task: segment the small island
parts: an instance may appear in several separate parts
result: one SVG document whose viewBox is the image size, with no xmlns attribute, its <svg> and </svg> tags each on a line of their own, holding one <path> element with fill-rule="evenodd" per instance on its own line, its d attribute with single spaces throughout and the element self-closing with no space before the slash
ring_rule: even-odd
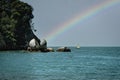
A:
<svg viewBox="0 0 120 80">
<path fill-rule="evenodd" d="M 33 25 L 32 20 L 34 17 L 32 13 L 33 9 L 30 5 L 19 0 L 1 0 L 0 3 L 1 7 L 0 5 L 0 13 L 1 11 L 0 16 L 0 51 L 11 50 L 21 50 L 36 51 L 40 51 L 44 52 L 55 51 L 51 48 L 47 48 L 47 41 L 45 40 L 44 39 L 42 43 L 41 40 L 32 32 L 37 30 L 34 30 L 34 26 Z M 68 51 L 66 47 L 65 48 L 63 51 Z M 62 51 L 61 48 L 60 51 Z"/>
</svg>

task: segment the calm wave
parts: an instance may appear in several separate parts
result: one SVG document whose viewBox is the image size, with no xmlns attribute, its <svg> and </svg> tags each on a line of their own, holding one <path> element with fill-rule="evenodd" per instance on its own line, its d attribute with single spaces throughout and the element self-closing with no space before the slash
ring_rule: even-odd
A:
<svg viewBox="0 0 120 80">
<path fill-rule="evenodd" d="M 16 51 L 1 51 L 0 54 L 0 80 L 120 80 L 120 47 L 83 47 L 79 49 L 73 47 L 71 48 L 72 52 L 50 52 L 46 53 L 36 52 Z"/>
</svg>

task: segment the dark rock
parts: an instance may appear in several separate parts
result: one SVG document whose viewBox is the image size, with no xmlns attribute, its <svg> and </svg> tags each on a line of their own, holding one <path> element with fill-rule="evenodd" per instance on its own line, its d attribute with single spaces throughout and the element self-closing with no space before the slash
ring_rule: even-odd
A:
<svg viewBox="0 0 120 80">
<path fill-rule="evenodd" d="M 72 52 L 70 51 L 72 50 L 67 47 L 63 47 L 59 48 L 55 51 L 60 52 Z"/>
</svg>

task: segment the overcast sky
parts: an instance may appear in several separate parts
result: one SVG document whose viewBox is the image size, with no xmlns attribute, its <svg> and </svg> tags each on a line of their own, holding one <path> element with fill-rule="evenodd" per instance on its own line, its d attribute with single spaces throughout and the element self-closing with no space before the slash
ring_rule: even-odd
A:
<svg viewBox="0 0 120 80">
<path fill-rule="evenodd" d="M 81 23 L 70 29 L 65 31 L 66 32 L 59 34 L 61 35 L 56 36 L 54 40 L 48 40 L 48 46 L 75 46 L 78 44 L 80 44 L 82 46 L 120 46 L 120 0 L 117 1 L 119 1 L 117 4 L 105 9 L 106 10 L 101 11 L 94 16 L 91 17 L 85 20 Z M 74 16 L 79 14 L 89 9 L 89 8 L 98 4 L 104 3 L 107 0 L 20 0 L 29 4 L 33 7 L 34 11 L 33 12 L 34 17 L 33 21 L 35 29 L 38 31 L 34 32 L 37 36 L 39 38 L 42 40 L 47 35 L 48 35 L 60 25 L 68 21 L 74 17 Z"/>
</svg>

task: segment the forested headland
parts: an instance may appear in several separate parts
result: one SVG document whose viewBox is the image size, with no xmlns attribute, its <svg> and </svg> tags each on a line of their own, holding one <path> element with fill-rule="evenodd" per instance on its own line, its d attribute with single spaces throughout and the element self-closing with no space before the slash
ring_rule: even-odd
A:
<svg viewBox="0 0 120 80">
<path fill-rule="evenodd" d="M 40 41 L 34 34 L 32 30 L 32 18 L 34 17 L 32 13 L 33 9 L 30 5 L 19 0 L 0 0 L 0 50 L 13 50 L 26 49 L 27 46 L 29 41 L 33 38 L 35 38 L 39 43 Z"/>
</svg>

